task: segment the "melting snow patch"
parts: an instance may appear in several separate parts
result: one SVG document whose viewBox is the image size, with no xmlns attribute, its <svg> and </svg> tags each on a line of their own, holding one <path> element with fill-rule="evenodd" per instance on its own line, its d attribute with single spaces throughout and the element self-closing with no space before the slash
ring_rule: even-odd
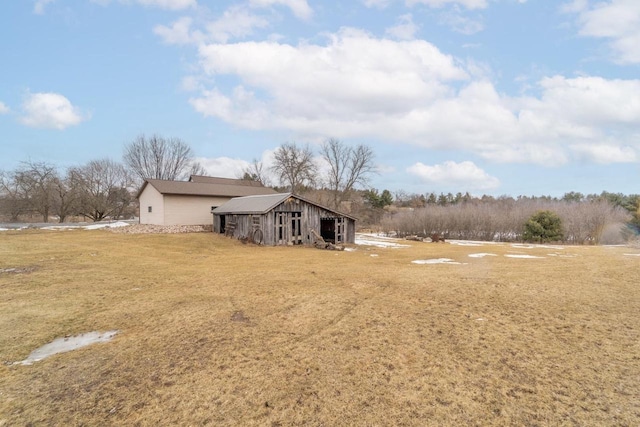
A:
<svg viewBox="0 0 640 427">
<path fill-rule="evenodd" d="M 459 262 L 455 262 L 454 260 L 446 258 L 440 258 L 436 259 L 420 260 L 415 260 L 411 263 L 418 264 L 450 264 L 458 265 L 462 264 Z"/>
<path fill-rule="evenodd" d="M 639 256 L 640 258 L 640 253 L 626 253 L 623 255 L 628 256 Z"/>
<path fill-rule="evenodd" d="M 550 249 L 561 250 L 566 249 L 562 246 L 544 245 L 536 245 L 516 244 L 512 244 L 511 246 L 515 248 L 524 249 L 528 249 L 541 248 Z"/>
<path fill-rule="evenodd" d="M 52 355 L 74 350 L 96 343 L 110 341 L 118 332 L 117 330 L 113 330 L 102 333 L 98 332 L 91 332 L 71 337 L 59 338 L 35 350 L 24 360 L 19 362 L 15 362 L 15 364 L 26 365 L 31 365 L 35 362 L 40 361 Z"/>
<path fill-rule="evenodd" d="M 512 258 L 531 259 L 542 259 L 545 257 L 541 257 L 532 255 L 516 254 L 508 254 L 504 256 L 507 257 Z"/>
<path fill-rule="evenodd" d="M 480 246 L 484 246 L 484 243 L 480 242 L 464 241 L 459 241 L 453 240 L 448 242 L 450 243 L 450 244 L 462 246 L 473 246 L 475 247 Z"/>
<path fill-rule="evenodd" d="M 355 242 L 356 245 L 363 245 L 374 246 L 378 247 L 391 248 L 410 247 L 410 245 L 401 244 L 397 243 L 397 239 L 393 239 L 374 235 L 368 235 L 363 234 L 356 237 Z"/>
<path fill-rule="evenodd" d="M 475 253 L 473 254 L 469 254 L 468 256 L 472 258 L 481 258 L 489 256 L 497 256 L 496 254 L 490 253 Z"/>
</svg>

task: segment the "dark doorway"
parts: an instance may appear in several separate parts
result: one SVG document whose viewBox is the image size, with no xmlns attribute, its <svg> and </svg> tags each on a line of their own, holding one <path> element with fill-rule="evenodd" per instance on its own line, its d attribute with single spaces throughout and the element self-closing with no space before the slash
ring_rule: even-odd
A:
<svg viewBox="0 0 640 427">
<path fill-rule="evenodd" d="M 320 233 L 322 238 L 327 242 L 335 243 L 335 218 L 321 218 L 321 228 Z"/>
<path fill-rule="evenodd" d="M 220 215 L 220 234 L 224 234 L 225 232 L 225 226 L 226 220 L 225 215 Z"/>
</svg>

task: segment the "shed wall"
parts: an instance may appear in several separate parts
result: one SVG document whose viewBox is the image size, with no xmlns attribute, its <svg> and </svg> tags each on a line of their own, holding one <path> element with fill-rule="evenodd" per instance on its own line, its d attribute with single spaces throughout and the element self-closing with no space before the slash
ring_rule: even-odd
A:
<svg viewBox="0 0 640 427">
<path fill-rule="evenodd" d="M 231 198 L 219 197 L 197 196 L 171 195 L 164 195 L 164 225 L 211 225 L 213 218 L 211 212 L 211 207 L 217 207 L 227 202 Z"/>
<path fill-rule="evenodd" d="M 225 233 L 236 238 L 247 238 L 252 239 L 257 228 L 261 230 L 262 243 L 269 246 L 294 243 L 312 244 L 316 241 L 310 230 L 320 233 L 322 218 L 329 218 L 335 219 L 343 218 L 345 229 L 342 243 L 355 243 L 355 220 L 340 215 L 336 213 L 298 199 L 291 198 L 264 214 L 237 214 L 215 215 L 214 231 L 221 233 L 221 217 L 224 216 L 225 228 Z M 297 221 L 295 227 L 293 221 Z"/>
<path fill-rule="evenodd" d="M 153 186 L 147 185 L 139 196 L 140 212 L 139 218 L 140 224 L 164 225 L 164 202 L 162 194 L 156 190 Z M 149 212 L 149 208 L 151 208 L 151 212 Z"/>
</svg>

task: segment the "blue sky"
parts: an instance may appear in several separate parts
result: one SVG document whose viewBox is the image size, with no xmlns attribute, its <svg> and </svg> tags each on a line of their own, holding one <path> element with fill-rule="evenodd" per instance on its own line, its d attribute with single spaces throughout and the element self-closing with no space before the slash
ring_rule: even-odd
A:
<svg viewBox="0 0 640 427">
<path fill-rule="evenodd" d="M 16 0 L 0 2 L 0 170 L 13 170 L 23 161 L 45 161 L 64 168 L 103 158 L 121 160 L 124 145 L 143 133 L 182 138 L 211 175 L 234 177 L 254 158 L 269 164 L 274 150 L 283 142 L 309 143 L 313 149 L 329 136 L 350 144 L 367 144 L 375 150 L 379 173 L 370 182 L 375 188 L 412 193 L 469 191 L 473 194 L 561 196 L 568 191 L 640 193 L 640 3 L 636 0 L 569 0 L 562 2 L 535 0 L 366 0 L 344 1 L 279 0 L 208 1 L 202 0 Z"/>
</svg>

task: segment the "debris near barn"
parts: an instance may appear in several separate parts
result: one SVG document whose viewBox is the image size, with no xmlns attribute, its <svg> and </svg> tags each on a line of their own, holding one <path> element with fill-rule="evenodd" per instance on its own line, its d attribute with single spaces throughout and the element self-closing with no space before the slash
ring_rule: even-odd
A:
<svg viewBox="0 0 640 427">
<path fill-rule="evenodd" d="M 345 246 L 336 245 L 330 242 L 326 242 L 322 236 L 317 232 L 313 229 L 310 229 L 310 232 L 314 239 L 314 246 L 318 249 L 332 250 L 336 250 L 343 251 Z"/>
<path fill-rule="evenodd" d="M 445 238 L 436 233 L 435 233 L 431 235 L 431 242 L 437 243 L 438 242 L 445 242 Z"/>
</svg>

